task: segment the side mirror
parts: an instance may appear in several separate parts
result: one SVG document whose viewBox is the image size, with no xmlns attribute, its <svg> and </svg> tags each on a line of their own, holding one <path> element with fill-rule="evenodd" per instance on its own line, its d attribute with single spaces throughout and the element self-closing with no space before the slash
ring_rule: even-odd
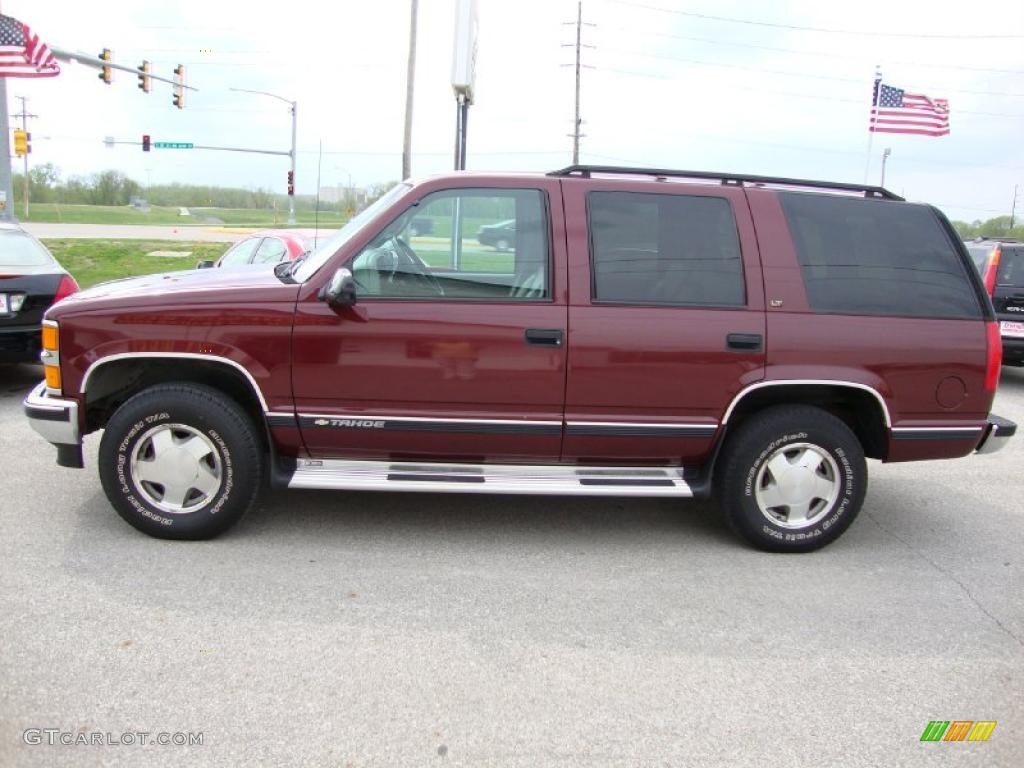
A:
<svg viewBox="0 0 1024 768">
<path fill-rule="evenodd" d="M 215 267 L 215 262 L 211 260 L 205 260 L 197 262 L 196 269 L 206 269 Z"/>
<path fill-rule="evenodd" d="M 347 268 L 343 267 L 336 270 L 328 283 L 323 286 L 318 295 L 319 299 L 325 301 L 332 306 L 351 306 L 356 304 L 356 284 L 352 272 Z"/>
</svg>

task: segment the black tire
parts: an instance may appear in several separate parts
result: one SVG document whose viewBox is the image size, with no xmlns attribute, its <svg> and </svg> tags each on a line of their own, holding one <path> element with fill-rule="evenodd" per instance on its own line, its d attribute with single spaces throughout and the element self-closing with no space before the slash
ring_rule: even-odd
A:
<svg viewBox="0 0 1024 768">
<path fill-rule="evenodd" d="M 238 405 L 216 389 L 193 383 L 174 383 L 150 387 L 131 398 L 116 411 L 105 427 L 99 448 L 99 474 L 106 495 L 120 516 L 135 528 L 154 537 L 166 539 L 198 540 L 215 537 L 237 522 L 252 506 L 260 488 L 263 472 L 263 449 L 255 426 Z M 182 511 L 170 512 L 159 504 L 170 503 L 166 489 L 158 483 L 154 485 L 134 474 L 135 466 L 144 467 L 143 461 L 156 459 L 156 436 L 160 431 L 170 436 L 172 449 L 187 462 L 189 458 L 178 450 L 184 443 L 198 437 L 198 450 L 208 450 L 201 460 L 209 469 L 212 488 L 206 493 L 190 488 L 182 498 Z M 181 477 L 175 479 L 179 487 L 188 486 L 189 480 L 178 482 Z"/>
<path fill-rule="evenodd" d="M 806 552 L 820 548 L 837 539 L 853 522 L 861 508 L 867 490 L 867 470 L 863 449 L 858 439 L 844 422 L 822 409 L 808 406 L 775 406 L 750 417 L 728 438 L 716 472 L 716 492 L 727 521 L 735 533 L 757 548 L 777 552 Z M 784 487 L 799 495 L 808 489 L 806 495 L 812 497 L 805 518 L 800 519 L 799 507 L 771 506 L 772 500 L 786 500 L 780 495 L 771 496 L 784 486 L 775 482 L 771 466 L 765 466 L 774 460 L 786 462 L 780 474 L 784 476 L 791 467 L 798 470 L 794 481 Z M 819 487 L 833 486 L 832 494 L 816 496 Z"/>
<path fill-rule="evenodd" d="M 495 246 L 497 250 L 501 252 L 505 252 L 509 250 L 509 244 L 508 240 L 502 238 L 497 241 Z"/>
</svg>

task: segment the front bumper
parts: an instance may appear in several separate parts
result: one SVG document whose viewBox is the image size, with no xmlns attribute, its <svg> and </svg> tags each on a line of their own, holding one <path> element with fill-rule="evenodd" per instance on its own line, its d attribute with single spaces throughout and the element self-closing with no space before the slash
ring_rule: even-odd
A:
<svg viewBox="0 0 1024 768">
<path fill-rule="evenodd" d="M 81 439 L 79 428 L 78 405 L 76 401 L 62 398 L 47 394 L 45 382 L 41 382 L 24 398 L 23 407 L 31 427 L 46 440 L 56 446 L 58 450 L 57 464 L 61 466 L 81 468 L 82 464 Z"/>
<path fill-rule="evenodd" d="M 1015 434 L 1017 426 L 1014 422 L 990 413 L 983 437 L 975 451 L 982 454 L 993 453 L 1003 448 L 1008 440 Z"/>
</svg>

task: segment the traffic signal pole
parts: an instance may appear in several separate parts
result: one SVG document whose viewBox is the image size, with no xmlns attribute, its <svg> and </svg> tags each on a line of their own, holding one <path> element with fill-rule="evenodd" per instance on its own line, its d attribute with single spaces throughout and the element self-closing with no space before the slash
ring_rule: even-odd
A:
<svg viewBox="0 0 1024 768">
<path fill-rule="evenodd" d="M 291 173 L 290 177 L 292 187 L 288 195 L 289 201 L 289 210 L 288 225 L 296 225 L 294 181 L 296 166 L 296 158 L 297 150 L 296 146 L 297 138 L 297 102 L 292 100 L 291 104 L 292 126 L 292 137 L 290 157 L 291 159 Z M 319 194 L 319 188 L 316 193 Z"/>
<path fill-rule="evenodd" d="M 294 184 L 297 154 L 297 101 L 288 99 L 280 95 L 264 91 L 236 88 L 232 87 L 228 89 L 235 92 L 247 93 L 267 96 L 289 104 L 292 120 L 292 138 L 290 154 L 289 188 L 289 211 L 288 224 L 292 225 L 296 224 L 294 192 Z M 236 150 L 240 151 L 253 151 L 251 150 Z"/>
<path fill-rule="evenodd" d="M 13 187 L 11 161 L 10 132 L 7 92 L 7 78 L 0 77 L 0 137 L 0 190 L 3 199 L 0 203 L 0 221 L 11 222 L 15 221 L 13 207 Z"/>
<path fill-rule="evenodd" d="M 29 152 L 27 151 L 23 155 L 23 191 L 24 217 L 27 219 L 29 215 L 29 195 L 30 191 L 29 174 Z M 27 97 L 23 96 L 15 97 L 20 100 L 22 104 L 21 112 L 17 116 L 21 118 L 21 127 L 23 132 L 28 133 L 28 118 L 38 118 L 38 115 L 30 114 L 27 111 Z M 31 145 L 26 145 L 26 149 Z"/>
</svg>

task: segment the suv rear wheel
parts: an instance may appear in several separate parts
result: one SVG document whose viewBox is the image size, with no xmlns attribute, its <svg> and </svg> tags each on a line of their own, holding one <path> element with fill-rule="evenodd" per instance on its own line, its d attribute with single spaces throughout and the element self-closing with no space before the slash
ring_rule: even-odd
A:
<svg viewBox="0 0 1024 768">
<path fill-rule="evenodd" d="M 161 539 L 204 539 L 214 537 L 238 521 L 253 504 L 261 482 L 263 455 L 259 438 L 253 424 L 237 404 L 215 389 L 197 384 L 169 384 L 148 388 L 125 402 L 110 419 L 102 436 L 99 453 L 100 477 L 106 495 L 122 518 L 139 530 Z"/>
<path fill-rule="evenodd" d="M 867 470 L 862 446 L 846 424 L 824 410 L 807 406 L 776 406 L 750 417 L 730 438 L 724 449 L 718 480 L 718 497 L 731 529 L 755 546 L 769 551 L 802 552 L 817 549 L 835 540 L 850 526 L 862 506 L 867 486 Z"/>
</svg>

